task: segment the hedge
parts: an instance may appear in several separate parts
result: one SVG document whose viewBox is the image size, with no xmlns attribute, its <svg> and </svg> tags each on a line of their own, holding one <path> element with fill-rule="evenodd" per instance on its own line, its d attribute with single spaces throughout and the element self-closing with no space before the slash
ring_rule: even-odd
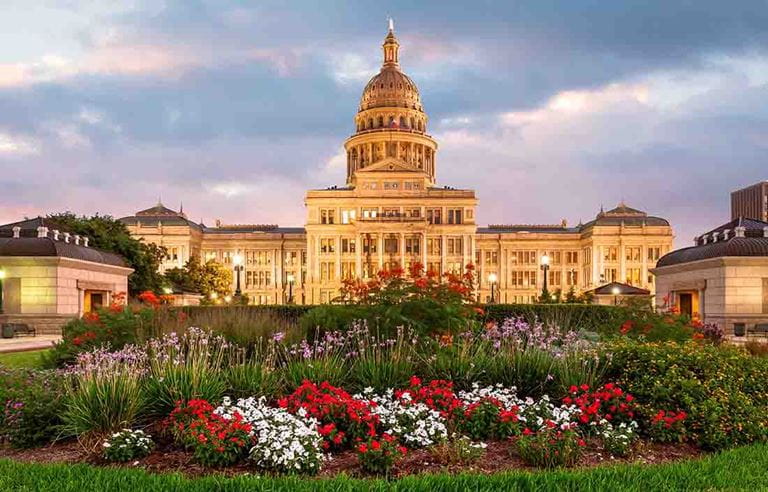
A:
<svg viewBox="0 0 768 492">
<path fill-rule="evenodd" d="M 431 492 L 477 490 L 639 491 L 660 490 L 762 490 L 768 481 L 768 445 L 753 445 L 709 456 L 702 459 L 659 465 L 624 465 L 586 469 L 537 472 L 514 471 L 489 475 L 467 473 L 454 475 L 445 474 L 415 475 L 392 481 L 376 479 L 355 479 L 345 476 L 322 478 L 251 476 L 244 475 L 232 478 L 215 475 L 191 480 L 178 474 L 154 475 L 141 470 L 125 468 L 100 468 L 82 464 L 31 464 L 0 460 L 0 491 L 55 490 L 59 492 L 80 492 L 92 490 L 118 490 L 123 492 L 186 491 L 230 491 L 253 490 L 278 491 L 422 491 Z"/>
</svg>

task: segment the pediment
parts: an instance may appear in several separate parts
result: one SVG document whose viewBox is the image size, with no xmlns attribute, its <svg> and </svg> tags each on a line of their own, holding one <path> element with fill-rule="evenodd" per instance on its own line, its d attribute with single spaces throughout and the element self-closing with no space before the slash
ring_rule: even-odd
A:
<svg viewBox="0 0 768 492">
<path fill-rule="evenodd" d="M 357 173 L 391 171 L 400 172 L 404 171 L 409 172 L 424 172 L 401 160 L 393 157 L 389 157 L 364 168 L 357 170 Z"/>
</svg>

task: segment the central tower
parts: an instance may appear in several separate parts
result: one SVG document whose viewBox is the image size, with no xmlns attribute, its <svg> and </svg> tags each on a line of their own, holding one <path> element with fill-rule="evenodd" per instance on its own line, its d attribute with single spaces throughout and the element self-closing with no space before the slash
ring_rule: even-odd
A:
<svg viewBox="0 0 768 492">
<path fill-rule="evenodd" d="M 383 63 L 379 73 L 370 79 L 364 89 L 355 119 L 355 134 L 345 141 L 347 157 L 347 184 L 356 187 L 364 183 L 366 174 L 384 172 L 413 173 L 413 177 L 423 177 L 425 188 L 435 184 L 435 158 L 438 144 L 426 133 L 428 118 L 423 109 L 418 89 L 413 81 L 401 71 L 399 60 L 399 46 L 391 21 L 383 45 Z"/>
</svg>

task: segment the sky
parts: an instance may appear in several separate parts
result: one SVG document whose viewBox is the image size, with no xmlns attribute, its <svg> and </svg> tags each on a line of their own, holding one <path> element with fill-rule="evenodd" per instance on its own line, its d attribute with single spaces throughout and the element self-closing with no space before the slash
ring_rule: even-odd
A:
<svg viewBox="0 0 768 492">
<path fill-rule="evenodd" d="M 159 196 L 165 205 L 177 210 L 182 202 L 189 219 L 206 222 L 303 225 L 305 190 L 343 184 L 345 177 L 343 142 L 353 131 L 353 119 L 365 82 L 378 71 L 388 15 L 394 18 L 402 68 L 418 85 L 429 119 L 429 132 L 438 142 L 437 169 L 439 185 L 476 189 L 479 200 L 477 219 L 482 224 L 585 222 L 621 201 L 672 222 L 678 247 L 729 219 L 729 191 L 768 178 L 768 0 L 728 2 L 701 0 L 619 1 L 577 0 L 485 1 L 343 1 L 125 0 L 0 0 L 0 223 L 60 211 L 121 217 L 156 204 Z"/>
</svg>

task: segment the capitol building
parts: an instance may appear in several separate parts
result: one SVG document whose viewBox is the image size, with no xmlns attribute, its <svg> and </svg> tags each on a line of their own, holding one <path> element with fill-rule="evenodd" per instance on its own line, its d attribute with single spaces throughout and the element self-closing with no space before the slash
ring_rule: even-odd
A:
<svg viewBox="0 0 768 492">
<path fill-rule="evenodd" d="M 439 144 L 428 132 L 428 119 L 416 83 L 401 70 L 398 41 L 391 26 L 383 42 L 382 69 L 365 85 L 354 122 L 354 132 L 344 143 L 347 159 L 345 184 L 306 192 L 306 222 L 304 227 L 280 227 L 276 225 L 228 225 L 217 222 L 214 228 L 193 222 L 183 213 L 158 205 L 122 219 L 133 236 L 168 248 L 163 269 L 183 266 L 190 257 L 199 257 L 202 261 L 215 260 L 234 269 L 237 262 L 242 263 L 241 287 L 253 304 L 313 304 L 330 302 L 338 293 L 343 279 L 372 277 L 377 271 L 419 262 L 432 272 L 462 271 L 465 264 L 475 264 L 478 276 L 478 297 L 485 302 L 492 299 L 500 303 L 530 303 L 541 293 L 545 273 L 540 267 L 542 257 L 548 256 L 548 291 L 583 292 L 616 281 L 654 292 L 652 270 L 659 258 L 672 249 L 673 233 L 668 221 L 622 204 L 608 211 L 600 210 L 593 220 L 570 227 L 565 221 L 549 225 L 519 224 L 480 226 L 475 222 L 478 201 L 474 191 L 438 185 L 437 179 Z"/>
</svg>

